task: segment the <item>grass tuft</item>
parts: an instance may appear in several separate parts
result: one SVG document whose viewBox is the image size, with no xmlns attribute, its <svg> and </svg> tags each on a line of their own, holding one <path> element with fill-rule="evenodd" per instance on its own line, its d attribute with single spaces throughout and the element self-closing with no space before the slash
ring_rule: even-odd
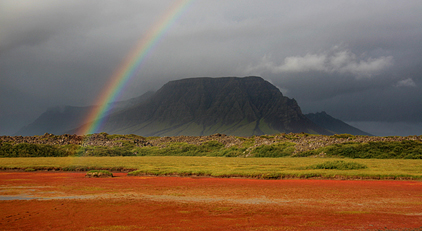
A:
<svg viewBox="0 0 422 231">
<path fill-rule="evenodd" d="M 106 170 L 91 170 L 86 173 L 86 177 L 113 177 L 113 174 L 110 172 Z"/>
<path fill-rule="evenodd" d="M 347 162 L 340 160 L 336 160 L 334 161 L 326 161 L 326 162 L 306 167 L 306 169 L 328 169 L 347 170 L 356 170 L 369 168 L 366 165 L 354 162 Z"/>
</svg>

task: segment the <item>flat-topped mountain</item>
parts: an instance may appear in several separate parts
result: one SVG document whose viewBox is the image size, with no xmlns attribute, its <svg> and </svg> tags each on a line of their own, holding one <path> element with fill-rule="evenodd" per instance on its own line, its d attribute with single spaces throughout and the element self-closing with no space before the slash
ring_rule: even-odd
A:
<svg viewBox="0 0 422 231">
<path fill-rule="evenodd" d="M 167 136 L 188 135 L 195 136 L 219 133 L 230 135 L 246 136 L 278 133 L 301 132 L 325 134 L 331 133 L 315 124 L 303 115 L 296 101 L 286 97 L 273 85 L 259 77 L 246 77 L 242 78 L 232 77 L 224 78 L 193 78 L 171 81 L 166 84 L 147 100 L 128 108 L 122 110 L 110 116 L 104 124 L 102 131 L 112 134 L 126 134 L 131 133 L 146 136 Z"/>
<path fill-rule="evenodd" d="M 240 77 L 204 78 L 192 78 L 170 81 L 156 92 L 149 92 L 139 97 L 124 101 L 114 103 L 99 132 L 106 132 L 110 134 L 135 134 L 145 136 L 172 136 L 185 135 L 192 136 L 209 135 L 217 133 L 240 136 L 246 136 L 281 133 L 300 132 L 324 134 L 347 133 L 358 135 L 361 131 L 350 126 L 339 120 L 333 118 L 328 115 L 313 114 L 303 115 L 299 106 L 295 100 L 284 96 L 277 87 L 259 77 Z M 78 132 L 88 114 L 95 107 L 75 107 L 68 106 L 46 110 L 37 120 L 21 129 L 16 135 L 32 136 L 46 133 L 61 134 L 74 134 Z M 333 128 L 332 123 L 336 124 Z"/>
</svg>

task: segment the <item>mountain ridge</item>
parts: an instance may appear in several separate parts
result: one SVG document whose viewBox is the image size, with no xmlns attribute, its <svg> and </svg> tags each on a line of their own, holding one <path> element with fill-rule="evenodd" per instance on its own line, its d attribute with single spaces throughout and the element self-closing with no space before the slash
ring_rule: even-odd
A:
<svg viewBox="0 0 422 231">
<path fill-rule="evenodd" d="M 329 115 L 324 111 L 321 112 L 304 114 L 306 115 L 305 116 L 316 124 L 332 132 L 337 134 L 346 133 L 356 135 L 361 135 L 372 136 L 372 134 L 370 134 L 352 126 L 338 119 L 336 119 Z"/>
<path fill-rule="evenodd" d="M 296 100 L 285 97 L 279 89 L 261 77 L 250 76 L 248 77 L 225 77 L 215 78 L 205 77 L 181 79 L 168 82 L 155 92 L 148 92 L 138 97 L 125 101 L 113 103 L 112 109 L 103 122 L 104 126 L 99 132 L 106 132 L 112 134 L 135 134 L 145 136 L 176 136 L 180 135 L 197 136 L 208 135 L 219 133 L 230 135 L 246 136 L 281 133 L 298 132 L 325 134 L 332 134 L 337 132 L 323 127 L 320 123 L 316 123 L 303 114 Z M 84 112 L 79 114 L 78 118 L 71 118 L 67 115 L 58 113 L 49 115 L 44 113 L 35 121 L 21 130 L 19 135 L 41 135 L 45 133 L 64 134 L 75 134 L 93 106 L 86 107 Z M 70 111 L 78 107 L 68 107 L 68 114 L 78 114 Z M 30 134 L 28 127 L 33 128 Z M 44 126 L 49 122 L 50 126 Z"/>
<path fill-rule="evenodd" d="M 78 127 L 86 121 L 84 121 L 89 114 L 94 108 L 99 106 L 71 106 L 67 105 L 65 106 L 57 106 L 49 108 L 43 113 L 34 121 L 18 130 L 14 135 L 21 135 L 26 136 L 41 135 L 45 133 L 60 134 L 64 134 L 69 132 Z M 124 108 L 129 107 L 142 101 L 150 97 L 154 93 L 150 91 L 137 97 L 133 98 L 123 101 L 113 102 L 108 113 L 114 113 Z"/>
<path fill-rule="evenodd" d="M 286 97 L 274 86 L 260 77 L 253 76 L 244 78 L 234 77 L 211 78 L 207 77 L 182 79 L 168 82 L 149 99 L 133 107 L 121 111 L 109 117 L 102 130 L 108 133 L 131 133 L 149 136 L 203 135 L 219 133 L 247 136 L 278 133 L 283 132 L 304 132 L 324 134 L 330 134 L 326 130 L 316 125 L 303 115 L 296 101 Z"/>
</svg>

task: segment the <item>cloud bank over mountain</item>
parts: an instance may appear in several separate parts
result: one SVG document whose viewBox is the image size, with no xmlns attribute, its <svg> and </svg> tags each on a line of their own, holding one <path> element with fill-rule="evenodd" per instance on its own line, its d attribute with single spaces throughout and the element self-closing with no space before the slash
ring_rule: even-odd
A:
<svg viewBox="0 0 422 231">
<path fill-rule="evenodd" d="M 246 69 L 246 72 L 255 72 L 253 71 L 263 72 L 268 71 L 276 74 L 287 73 L 319 72 L 343 74 L 353 74 L 357 79 L 361 78 L 370 77 L 393 66 L 394 60 L 392 56 L 382 56 L 377 58 L 367 57 L 369 58 L 358 57 L 357 55 L 346 49 L 341 50 L 336 47 L 330 51 L 317 54 L 312 54 L 308 53 L 303 56 L 294 56 L 286 57 L 282 63 L 278 65 L 268 57 L 264 56 L 261 63 L 255 66 L 250 67 Z"/>
</svg>

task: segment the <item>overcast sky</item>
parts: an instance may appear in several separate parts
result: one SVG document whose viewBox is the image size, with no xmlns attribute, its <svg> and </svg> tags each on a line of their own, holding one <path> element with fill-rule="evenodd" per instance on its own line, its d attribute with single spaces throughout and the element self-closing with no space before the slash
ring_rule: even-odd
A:
<svg viewBox="0 0 422 231">
<path fill-rule="evenodd" d="M 297 100 L 304 113 L 324 111 L 335 117 L 376 135 L 422 135 L 422 0 L 325 0 L 321 1 L 307 0 L 193 0 L 184 13 L 174 23 L 147 57 L 135 77 L 131 79 L 122 96 L 122 100 L 138 96 L 149 90 L 157 90 L 168 81 L 187 77 L 260 76 L 277 86 L 284 95 Z M 176 0 L 89 0 L 58 1 L 54 0 L 0 0 L 0 135 L 11 134 L 34 120 L 49 107 L 60 105 L 84 106 L 93 104 L 97 96 L 124 59 L 156 21 L 160 19 Z"/>
</svg>

